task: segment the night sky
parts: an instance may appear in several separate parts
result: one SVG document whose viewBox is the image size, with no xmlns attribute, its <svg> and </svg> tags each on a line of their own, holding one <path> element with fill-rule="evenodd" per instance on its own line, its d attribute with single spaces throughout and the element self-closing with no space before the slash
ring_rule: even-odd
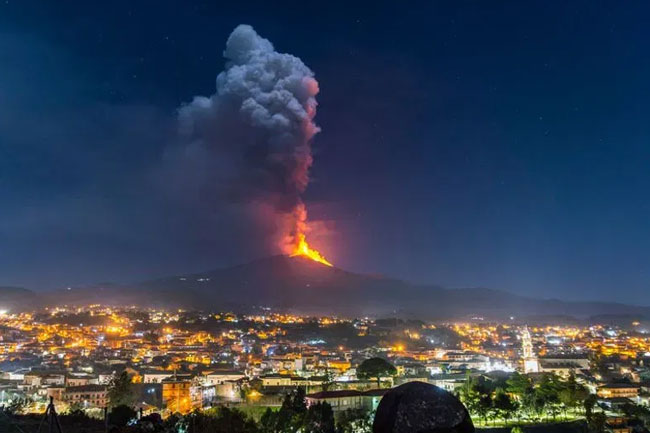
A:
<svg viewBox="0 0 650 433">
<path fill-rule="evenodd" d="M 173 197 L 160 169 L 176 133 L 177 109 L 196 95 L 209 95 L 215 92 L 215 77 L 225 67 L 222 55 L 227 37 L 238 24 L 250 24 L 279 51 L 294 54 L 313 70 L 320 86 L 316 121 L 323 130 L 315 137 L 312 179 L 304 198 L 312 218 L 328 228 L 329 234 L 313 242 L 334 264 L 345 269 L 456 287 L 483 286 L 531 296 L 620 301 L 650 305 L 650 104 L 650 5 L 646 2 L 520 2 L 261 2 L 125 1 L 97 2 L 3 0 L 0 8 L 0 284 L 42 289 L 107 281 L 127 282 L 236 264 L 277 252 L 263 242 L 257 228 L 219 214 L 211 198 L 191 203 Z"/>
</svg>

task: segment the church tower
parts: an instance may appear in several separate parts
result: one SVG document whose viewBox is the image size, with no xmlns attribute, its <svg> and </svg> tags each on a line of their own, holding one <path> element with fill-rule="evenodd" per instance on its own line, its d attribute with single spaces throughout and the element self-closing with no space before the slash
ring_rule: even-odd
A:
<svg viewBox="0 0 650 433">
<path fill-rule="evenodd" d="M 524 374 L 533 373 L 539 373 L 539 362 L 536 356 L 533 348 L 532 339 L 529 330 L 526 325 L 522 334 L 522 355 L 524 367 Z"/>
</svg>

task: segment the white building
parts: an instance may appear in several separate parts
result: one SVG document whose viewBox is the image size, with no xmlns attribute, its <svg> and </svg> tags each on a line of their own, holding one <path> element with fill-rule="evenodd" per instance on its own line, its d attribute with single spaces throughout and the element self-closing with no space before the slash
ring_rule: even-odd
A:
<svg viewBox="0 0 650 433">
<path fill-rule="evenodd" d="M 537 373 L 540 371 L 539 362 L 535 354 L 532 343 L 532 339 L 529 331 L 526 325 L 522 334 L 522 356 L 525 374 L 532 373 Z"/>
</svg>

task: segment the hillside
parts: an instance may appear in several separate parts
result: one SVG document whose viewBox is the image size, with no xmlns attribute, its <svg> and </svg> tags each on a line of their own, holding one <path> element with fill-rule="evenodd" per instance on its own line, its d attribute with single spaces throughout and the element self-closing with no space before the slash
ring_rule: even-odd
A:
<svg viewBox="0 0 650 433">
<path fill-rule="evenodd" d="M 246 311 L 253 307 L 268 306 L 312 314 L 369 315 L 415 317 L 425 319 L 438 319 L 480 316 L 488 318 L 560 316 L 584 318 L 599 315 L 614 315 L 650 318 L 650 308 L 613 303 L 585 302 L 571 302 L 530 298 L 495 289 L 479 288 L 446 289 L 435 285 L 416 285 L 397 279 L 353 273 L 334 267 L 329 267 L 301 257 L 273 256 L 237 266 L 193 274 L 178 275 L 127 285 L 102 285 L 68 288 L 42 294 L 37 297 L 44 305 L 101 303 L 105 304 L 197 309 L 228 309 Z M 32 306 L 36 305 L 33 292 L 15 288 L 14 299 L 25 301 Z"/>
<path fill-rule="evenodd" d="M 176 276 L 145 282 L 138 285 L 140 290 L 173 293 L 181 292 L 187 294 L 187 299 L 200 299 L 202 305 L 250 305 L 282 307 L 310 313 L 331 312 L 356 315 L 371 314 L 395 314 L 428 318 L 462 317 L 467 316 L 508 317 L 514 315 L 561 315 L 581 317 L 603 314 L 618 314 L 650 316 L 650 308 L 611 303 L 585 302 L 568 302 L 557 300 L 544 300 L 525 297 L 499 290 L 483 288 L 446 289 L 433 285 L 416 285 L 400 280 L 377 276 L 358 274 L 327 266 L 299 257 L 274 256 L 234 267 L 195 274 Z"/>
</svg>

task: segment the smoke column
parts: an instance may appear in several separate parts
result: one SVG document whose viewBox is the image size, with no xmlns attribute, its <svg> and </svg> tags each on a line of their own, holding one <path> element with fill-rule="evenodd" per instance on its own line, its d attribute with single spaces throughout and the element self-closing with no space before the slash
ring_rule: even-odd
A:
<svg viewBox="0 0 650 433">
<path fill-rule="evenodd" d="M 218 75 L 216 81 L 216 93 L 208 97 L 198 96 L 179 109 L 179 124 L 184 158 L 193 160 L 192 171 L 198 170 L 219 200 L 268 209 L 275 220 L 275 240 L 285 254 L 292 254 L 308 229 L 306 209 L 300 197 L 309 183 L 309 170 L 312 164 L 311 138 L 320 130 L 313 120 L 317 105 L 315 97 L 320 89 L 313 73 L 300 59 L 292 55 L 277 52 L 270 41 L 259 36 L 251 26 L 239 25 L 230 35 L 223 53 L 226 60 L 225 70 Z"/>
</svg>

